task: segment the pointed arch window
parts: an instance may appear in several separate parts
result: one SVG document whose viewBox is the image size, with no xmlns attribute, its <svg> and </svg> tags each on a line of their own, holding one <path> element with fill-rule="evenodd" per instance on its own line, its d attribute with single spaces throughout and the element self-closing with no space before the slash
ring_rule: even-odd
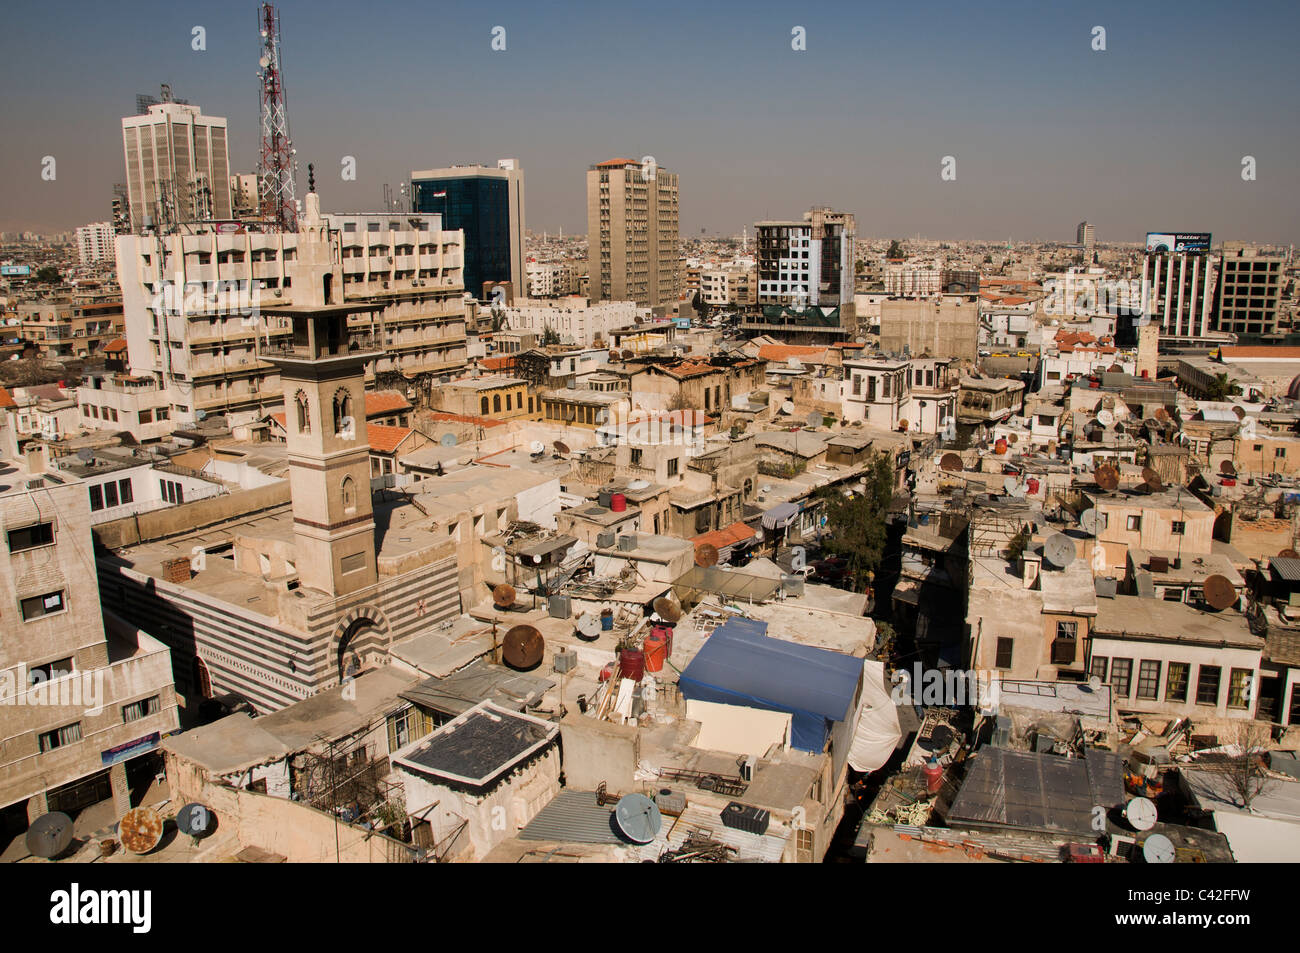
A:
<svg viewBox="0 0 1300 953">
<path fill-rule="evenodd" d="M 349 390 L 341 389 L 336 393 L 333 403 L 334 428 L 336 435 L 345 436 L 345 431 L 350 431 L 354 428 L 352 399 Z"/>
<path fill-rule="evenodd" d="M 356 485 L 352 477 L 346 476 L 342 483 L 342 503 L 345 513 L 352 513 L 356 511 L 357 501 Z"/>
<path fill-rule="evenodd" d="M 311 429 L 309 403 L 305 392 L 300 390 L 297 393 L 294 401 L 296 410 L 297 420 L 298 433 L 310 433 Z"/>
</svg>

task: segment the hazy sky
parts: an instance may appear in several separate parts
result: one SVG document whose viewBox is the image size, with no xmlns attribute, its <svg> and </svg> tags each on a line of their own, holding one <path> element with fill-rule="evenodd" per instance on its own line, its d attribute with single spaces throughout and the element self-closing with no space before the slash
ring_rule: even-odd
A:
<svg viewBox="0 0 1300 953">
<path fill-rule="evenodd" d="M 281 5 L 286 89 L 303 195 L 307 162 L 314 162 L 325 210 L 366 211 L 380 207 L 384 182 L 400 183 L 414 169 L 516 156 L 525 168 L 529 228 L 585 232 L 585 169 L 606 157 L 651 155 L 680 177 L 682 234 L 731 233 L 759 219 L 797 217 L 813 203 L 855 212 L 860 236 L 1073 240 L 1076 222 L 1091 220 L 1100 240 L 1138 241 L 1147 230 L 1211 231 L 1220 238 L 1289 242 L 1300 238 L 1300 61 L 1294 53 L 1300 2 L 1156 2 L 834 3 L 588 3 L 289 0 Z M 6 0 L 1 45 L 0 229 L 61 230 L 109 217 L 112 183 L 124 180 L 120 118 L 134 112 L 134 96 L 169 82 L 177 95 L 229 120 L 233 171 L 255 171 L 258 133 L 257 3 L 77 2 Z M 339 180 L 344 155 L 357 159 L 357 182 Z M 57 160 L 57 180 L 41 181 L 41 161 L 48 154 Z M 1255 156 L 1257 180 L 1242 181 L 1242 156 Z M 939 178 L 943 156 L 956 158 L 956 181 Z M 806 28 L 807 51 L 790 49 L 795 25 Z M 506 27 L 506 51 L 491 50 L 492 28 Z M 191 50 L 193 26 L 206 28 L 206 51 Z M 1095 25 L 1105 26 L 1106 51 L 1092 51 Z"/>
</svg>

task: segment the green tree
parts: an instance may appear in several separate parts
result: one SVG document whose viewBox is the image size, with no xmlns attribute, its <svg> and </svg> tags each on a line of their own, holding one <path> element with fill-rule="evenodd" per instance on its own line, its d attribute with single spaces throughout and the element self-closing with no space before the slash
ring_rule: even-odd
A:
<svg viewBox="0 0 1300 953">
<path fill-rule="evenodd" d="M 1239 388 L 1231 383 L 1227 373 L 1219 373 L 1207 387 L 1207 400 L 1220 401 L 1227 399 L 1235 393 L 1239 393 Z"/>
<path fill-rule="evenodd" d="M 823 541 L 823 548 L 833 554 L 844 557 L 854 576 L 854 590 L 865 591 L 869 584 L 868 573 L 877 570 L 883 557 L 887 540 L 889 510 L 894 495 L 895 475 L 892 458 L 886 453 L 877 453 L 865 474 L 866 485 L 863 489 L 855 486 L 853 496 L 845 497 L 841 488 L 832 488 L 823 492 L 828 534 Z"/>
<path fill-rule="evenodd" d="M 892 240 L 886 255 L 887 258 L 894 259 L 906 257 L 904 247 L 898 240 Z"/>
<path fill-rule="evenodd" d="M 560 344 L 560 337 L 553 327 L 548 324 L 544 326 L 541 343 L 543 346 L 556 345 Z"/>
<path fill-rule="evenodd" d="M 57 284 L 61 279 L 59 271 L 57 267 L 52 265 L 47 265 L 40 268 L 36 273 L 35 277 L 37 282 L 42 283 Z"/>
</svg>

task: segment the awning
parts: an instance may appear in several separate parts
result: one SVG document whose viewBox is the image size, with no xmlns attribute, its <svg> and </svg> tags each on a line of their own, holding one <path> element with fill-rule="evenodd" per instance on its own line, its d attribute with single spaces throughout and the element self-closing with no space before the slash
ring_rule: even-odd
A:
<svg viewBox="0 0 1300 953">
<path fill-rule="evenodd" d="M 762 516 L 762 524 L 765 529 L 779 529 L 789 525 L 799 513 L 799 508 L 796 504 L 787 502 L 779 504 L 764 512 Z"/>
</svg>

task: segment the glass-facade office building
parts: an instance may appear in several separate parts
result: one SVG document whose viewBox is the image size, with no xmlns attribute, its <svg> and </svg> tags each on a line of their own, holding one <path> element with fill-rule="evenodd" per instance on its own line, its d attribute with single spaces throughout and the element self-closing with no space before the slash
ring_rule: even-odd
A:
<svg viewBox="0 0 1300 953">
<path fill-rule="evenodd" d="M 443 229 L 464 230 L 464 284 L 466 291 L 477 297 L 483 296 L 483 282 L 507 282 L 511 280 L 511 243 L 509 181 L 503 177 L 466 176 L 457 178 L 412 179 L 415 213 L 441 214 Z"/>
</svg>

